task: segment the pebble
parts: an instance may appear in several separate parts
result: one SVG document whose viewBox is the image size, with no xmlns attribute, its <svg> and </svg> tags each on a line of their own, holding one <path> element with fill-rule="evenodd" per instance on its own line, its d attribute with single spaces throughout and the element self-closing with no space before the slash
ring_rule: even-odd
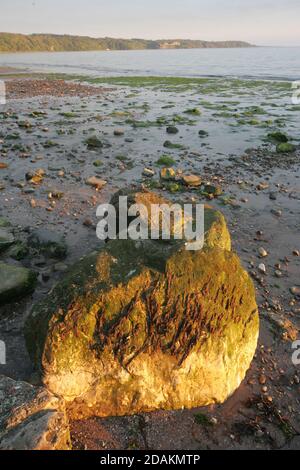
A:
<svg viewBox="0 0 300 470">
<path fill-rule="evenodd" d="M 184 175 L 183 178 L 182 177 L 184 183 L 188 186 L 200 186 L 202 181 L 201 182 L 201 178 L 199 176 L 191 174 L 192 175 Z"/>
<path fill-rule="evenodd" d="M 142 172 L 143 176 L 149 177 L 153 177 L 155 175 L 155 171 L 149 168 L 144 168 L 143 173 Z"/>
<path fill-rule="evenodd" d="M 296 286 L 294 286 L 290 288 L 290 292 L 294 295 L 296 296 L 300 296 L 300 287 Z"/>
<path fill-rule="evenodd" d="M 68 270 L 68 266 L 66 264 L 62 263 L 56 263 L 53 268 L 55 272 L 64 272 Z"/>
<path fill-rule="evenodd" d="M 176 173 L 174 169 L 172 168 L 162 168 L 160 174 L 160 178 L 163 180 L 169 181 L 170 180 L 175 180 L 176 176 Z"/>
<path fill-rule="evenodd" d="M 300 255 L 300 251 L 298 250 L 293 250 L 293 255 L 299 257 Z"/>
<path fill-rule="evenodd" d="M 123 136 L 124 134 L 124 130 L 120 129 L 115 129 L 114 131 L 114 135 L 117 136 Z"/>
<path fill-rule="evenodd" d="M 262 257 L 266 257 L 268 256 L 268 252 L 262 247 L 260 247 L 258 251 L 260 256 L 260 257 L 264 258 Z"/>
<path fill-rule="evenodd" d="M 262 386 L 263 385 L 266 383 L 267 379 L 265 375 L 261 375 L 259 378 L 259 382 Z"/>
<path fill-rule="evenodd" d="M 106 181 L 98 178 L 94 176 L 87 179 L 86 182 L 87 185 L 95 187 L 98 190 L 103 188 L 107 183 Z"/>
<path fill-rule="evenodd" d="M 273 192 L 272 191 L 269 195 L 270 200 L 277 200 L 277 194 Z"/>
<path fill-rule="evenodd" d="M 170 126 L 168 127 L 167 127 L 166 131 L 168 132 L 166 133 L 173 134 L 177 134 L 179 132 L 178 128 L 177 128 L 174 126 Z"/>
<path fill-rule="evenodd" d="M 92 219 L 88 218 L 87 218 L 83 221 L 83 225 L 87 227 L 92 227 L 94 225 Z"/>
<path fill-rule="evenodd" d="M 266 274 L 266 268 L 265 264 L 261 263 L 262 264 L 259 264 L 258 268 L 261 273 Z"/>
<path fill-rule="evenodd" d="M 265 190 L 269 188 L 269 184 L 267 183 L 260 183 L 257 185 L 257 189 L 260 190 Z"/>
<path fill-rule="evenodd" d="M 278 209 L 272 209 L 271 212 L 272 214 L 278 217 L 281 217 L 282 215 L 282 211 Z"/>
</svg>

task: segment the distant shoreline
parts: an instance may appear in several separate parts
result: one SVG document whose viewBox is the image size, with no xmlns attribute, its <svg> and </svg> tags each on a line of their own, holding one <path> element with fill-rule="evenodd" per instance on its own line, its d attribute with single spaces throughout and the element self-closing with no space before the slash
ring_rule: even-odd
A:
<svg viewBox="0 0 300 470">
<path fill-rule="evenodd" d="M 47 52 L 74 52 L 126 50 L 164 50 L 193 49 L 230 48 L 241 48 L 258 47 L 247 42 L 241 41 L 210 41 L 183 39 L 149 40 L 144 39 L 100 38 L 93 38 L 85 36 L 60 35 L 46 34 L 36 34 L 28 35 L 13 33 L 0 33 L 0 52 L 5 53 Z"/>
</svg>

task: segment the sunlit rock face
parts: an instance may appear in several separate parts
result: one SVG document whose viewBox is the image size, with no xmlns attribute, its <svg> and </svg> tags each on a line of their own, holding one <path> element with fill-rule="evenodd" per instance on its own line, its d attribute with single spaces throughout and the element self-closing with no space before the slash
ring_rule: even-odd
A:
<svg viewBox="0 0 300 470">
<path fill-rule="evenodd" d="M 259 323 L 253 283 L 237 257 L 231 250 L 230 238 L 224 218 L 219 212 L 205 208 L 205 245 L 201 251 L 186 251 L 184 241 L 177 242 L 117 240 L 109 241 L 101 251 L 91 254 L 72 268 L 45 301 L 35 306 L 26 324 L 26 336 L 28 348 L 36 364 L 42 372 L 44 383 L 52 392 L 67 399 L 70 415 L 76 418 L 91 415 L 106 416 L 131 414 L 159 409 L 191 408 L 225 401 L 239 386 L 249 368 L 257 346 Z"/>
</svg>

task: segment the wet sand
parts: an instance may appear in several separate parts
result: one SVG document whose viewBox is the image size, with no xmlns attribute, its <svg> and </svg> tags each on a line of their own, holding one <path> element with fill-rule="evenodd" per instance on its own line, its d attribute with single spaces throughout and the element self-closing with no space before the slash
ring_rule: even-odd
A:
<svg viewBox="0 0 300 470">
<path fill-rule="evenodd" d="M 63 278 L 65 269 L 77 259 L 101 245 L 95 235 L 96 207 L 100 202 L 107 202 L 115 191 L 122 187 L 142 184 L 175 200 L 207 202 L 221 210 L 227 218 L 233 241 L 233 246 L 255 281 L 261 321 L 260 339 L 257 354 L 242 386 L 226 403 L 199 410 L 163 411 L 133 417 L 102 419 L 97 418 L 71 423 L 73 446 L 79 449 L 238 449 L 243 448 L 276 449 L 290 445 L 299 447 L 300 421 L 299 367 L 292 364 L 292 342 L 299 337 L 300 299 L 291 294 L 290 287 L 299 286 L 300 258 L 297 253 L 300 248 L 300 190 L 299 111 L 291 105 L 289 89 L 284 85 L 260 83 L 207 81 L 197 85 L 158 83 L 144 88 L 137 84 L 94 83 L 88 84 L 50 80 L 22 79 L 18 78 L 7 81 L 8 101 L 0 110 L 0 162 L 8 165 L 0 170 L 0 216 L 8 218 L 14 227 L 16 236 L 25 242 L 33 228 L 42 227 L 63 234 L 68 242 L 69 254 L 62 264 L 47 258 L 42 259 L 30 248 L 29 254 L 21 262 L 9 259 L 9 263 L 20 263 L 39 272 L 39 282 L 33 296 L 1 308 L 0 323 L 0 339 L 6 342 L 8 350 L 8 364 L 0 367 L 0 372 L 16 379 L 35 381 L 36 377 L 27 354 L 23 338 L 23 324 L 32 304 L 46 295 L 54 284 Z M 202 191 L 160 182 L 158 160 L 163 154 L 171 158 L 178 174 L 197 174 L 207 183 L 221 186 L 223 193 L 220 197 L 212 199 Z M 287 134 L 296 150 L 287 154 L 276 151 L 276 145 L 267 139 L 267 134 L 279 130 Z M 100 192 L 85 184 L 91 175 L 106 180 L 107 184 Z M 32 184 L 26 175 L 35 173 L 42 168 L 46 173 L 38 184 Z M 101 139 L 102 147 L 91 149 L 85 143 L 92 135 Z M 175 125 L 179 132 L 172 136 L 165 131 L 169 124 Z M 155 175 L 151 178 L 142 176 L 145 168 L 153 169 Z M 259 248 L 264 248 L 268 254 L 264 259 L 259 256 Z M 265 263 L 266 273 L 262 274 L 259 270 L 260 263 Z M 122 129 L 121 135 L 115 135 L 115 129 Z M 166 141 L 173 143 L 173 147 L 165 146 Z"/>
</svg>

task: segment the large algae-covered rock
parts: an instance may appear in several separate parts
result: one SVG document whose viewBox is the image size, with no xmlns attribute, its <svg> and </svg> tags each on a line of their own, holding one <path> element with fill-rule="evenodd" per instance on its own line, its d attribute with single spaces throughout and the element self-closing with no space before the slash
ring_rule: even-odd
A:
<svg viewBox="0 0 300 470">
<path fill-rule="evenodd" d="M 112 240 L 98 253 L 93 253 L 75 265 L 46 300 L 35 306 L 26 324 L 26 337 L 29 350 L 38 367 L 42 370 L 44 383 L 53 393 L 63 396 L 69 403 L 69 410 L 72 416 L 96 415 L 101 416 L 122 415 L 158 409 L 174 409 L 200 406 L 223 401 L 236 390 L 245 376 L 256 349 L 258 334 L 258 315 L 253 284 L 236 255 L 230 251 L 230 239 L 223 216 L 207 208 L 205 247 L 199 251 L 187 251 L 183 242 Z"/>
</svg>

